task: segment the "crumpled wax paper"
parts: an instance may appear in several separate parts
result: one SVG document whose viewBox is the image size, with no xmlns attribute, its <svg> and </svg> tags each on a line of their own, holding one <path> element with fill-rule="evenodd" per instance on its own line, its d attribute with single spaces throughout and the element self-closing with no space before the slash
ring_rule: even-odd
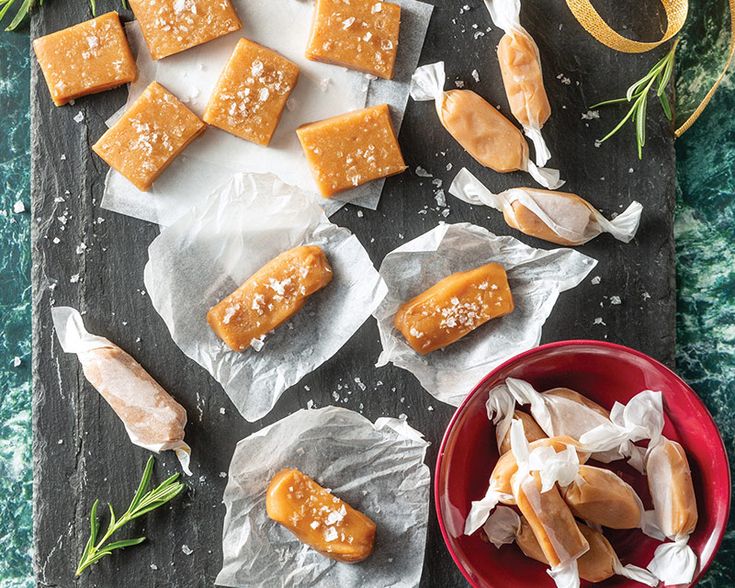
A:
<svg viewBox="0 0 735 588">
<path fill-rule="evenodd" d="M 266 415 L 284 391 L 336 353 L 371 314 L 385 294 L 385 286 L 360 242 L 350 231 L 330 223 L 321 208 L 299 189 L 284 183 L 271 174 L 238 174 L 210 197 L 163 231 L 149 246 L 149 259 L 144 272 L 145 285 L 154 307 L 164 320 L 175 342 L 185 354 L 204 367 L 223 387 L 245 419 L 254 421 Z M 240 353 L 231 350 L 211 330 L 205 318 L 208 310 L 237 288 L 263 265 L 284 251 L 300 245 L 316 244 L 324 248 L 335 276 L 330 284 L 309 298 L 304 308 L 289 321 L 266 336 L 261 351 L 250 348 Z"/>
<path fill-rule="evenodd" d="M 467 223 L 443 224 L 394 250 L 385 257 L 379 271 L 388 288 L 388 293 L 373 315 L 377 318 L 383 350 L 376 365 L 381 366 L 390 362 L 413 373 L 427 391 L 440 401 L 457 406 L 488 372 L 507 359 L 539 344 L 543 325 L 553 309 L 559 293 L 576 287 L 595 266 L 597 261 L 576 251 L 564 248 L 545 250 L 528 247 L 513 237 L 495 235 L 484 228 Z M 469 270 L 495 261 L 505 267 L 515 305 L 514 311 L 508 315 L 488 322 L 447 348 L 422 356 L 415 352 L 393 326 L 393 317 L 401 305 L 452 273 Z"/>
<path fill-rule="evenodd" d="M 320 197 L 295 132 L 297 126 L 368 106 L 385 103 L 390 104 L 396 133 L 400 129 L 408 97 L 411 76 L 417 65 L 433 7 L 417 0 L 395 0 L 402 8 L 399 44 L 393 80 L 371 79 L 364 74 L 338 66 L 310 61 L 304 57 L 310 30 L 313 2 L 302 0 L 232 0 L 244 26 L 240 31 L 159 61 L 152 61 L 136 21 L 125 26 L 135 54 L 140 76 L 130 87 L 126 109 L 153 80 L 158 81 L 178 97 L 199 116 L 203 114 L 213 89 L 238 40 L 244 37 L 277 51 L 300 67 L 300 76 L 270 145 L 266 148 L 241 139 L 212 126 L 185 150 L 160 177 L 149 192 L 142 193 L 116 171 L 110 170 L 107 177 L 102 204 L 103 208 L 166 226 L 173 222 L 234 174 L 240 172 L 274 173 L 284 181 L 305 190 L 331 214 L 348 202 L 375 209 L 385 180 L 374 181 L 329 199 Z M 122 113 L 117 113 L 107 123 L 112 124 Z"/>
<path fill-rule="evenodd" d="M 331 588 L 405 588 L 418 586 L 422 570 L 428 517 L 430 472 L 423 462 L 428 443 L 402 419 L 380 418 L 374 424 L 357 413 L 341 407 L 327 407 L 317 410 L 301 410 L 239 442 L 233 456 L 223 500 L 227 508 L 223 533 L 223 567 L 216 580 L 217 585 L 270 588 L 300 586 Z M 295 467 L 371 518 L 377 525 L 374 551 L 369 558 L 358 564 L 338 563 L 319 554 L 299 541 L 287 530 L 267 517 L 265 507 L 265 493 L 271 479 L 280 469 Z"/>
</svg>

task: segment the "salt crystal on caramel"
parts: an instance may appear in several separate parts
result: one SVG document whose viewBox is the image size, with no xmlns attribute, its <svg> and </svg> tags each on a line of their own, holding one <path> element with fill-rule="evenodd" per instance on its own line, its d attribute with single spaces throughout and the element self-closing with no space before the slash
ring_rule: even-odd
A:
<svg viewBox="0 0 735 588">
<path fill-rule="evenodd" d="M 205 130 L 206 125 L 177 98 L 157 82 L 152 82 L 124 114 L 95 144 L 92 148 L 105 162 L 128 179 L 141 191 L 147 191 L 156 179 L 191 142 Z"/>
<path fill-rule="evenodd" d="M 513 311 L 514 305 L 505 270 L 500 264 L 490 263 L 468 271 L 455 273 L 443 279 L 430 288 L 401 306 L 395 316 L 394 325 L 402 334 L 411 347 L 417 352 L 424 355 L 453 343 L 492 319 L 501 317 Z"/>
<path fill-rule="evenodd" d="M 234 351 L 243 351 L 251 346 L 258 350 L 265 335 L 295 315 L 304 305 L 308 297 L 326 286 L 332 280 L 333 274 L 325 253 L 319 246 L 300 246 L 284 252 L 267 263 L 251 276 L 236 290 L 207 312 L 207 320 L 214 333 Z"/>
<path fill-rule="evenodd" d="M 110 12 L 95 18 L 34 40 L 33 47 L 55 105 L 59 106 L 82 96 L 101 92 L 134 81 L 137 77 L 137 68 L 117 13 Z"/>
<path fill-rule="evenodd" d="M 240 39 L 222 73 L 210 99 L 203 117 L 205 122 L 246 140 L 262 145 L 268 145 L 275 131 L 289 96 L 297 82 L 299 74 L 298 66 L 274 51 L 246 39 Z"/>
<path fill-rule="evenodd" d="M 368 108 L 351 112 L 320 121 L 303 125 L 296 131 L 320 193 L 327 197 L 374 180 L 403 172 L 406 168 L 392 124 L 388 104 L 382 104 Z"/>
<path fill-rule="evenodd" d="M 398 46 L 401 8 L 397 4 L 373 0 L 317 0 L 313 15 L 310 38 L 305 52 L 307 59 L 339 65 L 386 79 L 392 79 Z"/>
<path fill-rule="evenodd" d="M 229 0 L 130 0 L 130 6 L 140 26 L 148 48 L 154 60 L 161 59 L 215 39 L 241 28 L 241 22 Z"/>
<path fill-rule="evenodd" d="M 325 489 L 308 476 L 296 469 L 284 469 L 277 473 L 271 481 L 266 493 L 266 510 L 269 517 L 293 533 L 298 539 L 326 557 L 346 563 L 356 563 L 364 560 L 372 553 L 376 530 L 376 525 L 371 519 Z"/>
</svg>

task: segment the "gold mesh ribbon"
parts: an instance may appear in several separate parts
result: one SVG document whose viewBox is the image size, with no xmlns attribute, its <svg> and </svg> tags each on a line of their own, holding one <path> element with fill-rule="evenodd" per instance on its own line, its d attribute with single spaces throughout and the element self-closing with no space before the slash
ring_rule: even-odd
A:
<svg viewBox="0 0 735 588">
<path fill-rule="evenodd" d="M 667 21 L 667 26 L 660 40 L 652 42 L 643 42 L 632 40 L 621 35 L 608 25 L 593 6 L 589 0 L 566 0 L 568 6 L 575 17 L 585 30 L 601 43 L 617 51 L 628 53 L 642 53 L 654 49 L 677 35 L 684 25 L 688 11 L 688 0 L 660 0 L 666 13 Z M 727 58 L 719 75 L 707 93 L 693 112 L 682 125 L 676 129 L 675 134 L 678 138 L 691 127 L 707 106 L 726 74 L 735 56 L 735 0 L 728 0 L 730 9 L 730 38 Z"/>
</svg>

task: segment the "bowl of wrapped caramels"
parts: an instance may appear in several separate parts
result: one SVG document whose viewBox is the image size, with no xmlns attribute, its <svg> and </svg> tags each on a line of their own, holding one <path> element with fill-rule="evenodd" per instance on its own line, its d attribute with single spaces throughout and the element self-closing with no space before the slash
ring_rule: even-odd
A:
<svg viewBox="0 0 735 588">
<path fill-rule="evenodd" d="M 714 557 L 725 531 L 730 507 L 730 473 L 724 445 L 712 418 L 695 392 L 667 367 L 644 354 L 619 345 L 595 341 L 568 341 L 545 345 L 516 356 L 488 374 L 467 397 L 450 422 L 439 451 L 435 481 L 435 498 L 440 526 L 449 552 L 465 577 L 473 587 L 544 586 L 572 587 L 602 583 L 606 586 L 687 586 L 696 584 Z"/>
</svg>

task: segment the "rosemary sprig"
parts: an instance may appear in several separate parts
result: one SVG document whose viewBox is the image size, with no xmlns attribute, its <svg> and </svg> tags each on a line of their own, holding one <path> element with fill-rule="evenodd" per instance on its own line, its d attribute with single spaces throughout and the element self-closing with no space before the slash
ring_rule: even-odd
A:
<svg viewBox="0 0 735 588">
<path fill-rule="evenodd" d="M 113 534 L 131 521 L 147 513 L 164 505 L 180 494 L 185 487 L 183 483 L 177 481 L 179 473 L 174 474 L 152 490 L 146 491 L 150 481 L 155 459 L 151 456 L 146 465 L 142 478 L 135 494 L 127 510 L 120 518 L 116 518 L 112 505 L 108 503 L 110 518 L 106 532 L 98 542 L 97 538 L 100 527 L 97 518 L 98 498 L 93 504 L 90 514 L 90 534 L 76 571 L 77 577 L 87 568 L 116 550 L 140 544 L 146 540 L 145 536 L 129 539 L 125 539 L 106 544 Z"/>
<path fill-rule="evenodd" d="M 672 120 L 672 110 L 666 92 L 667 87 L 673 72 L 676 48 L 678 43 L 677 38 L 667 54 L 655 64 L 651 70 L 642 78 L 629 87 L 624 98 L 613 99 L 601 102 L 592 106 L 591 109 L 614 104 L 627 103 L 632 104 L 628 112 L 606 136 L 599 140 L 600 144 L 614 135 L 630 120 L 634 123 L 636 131 L 636 140 L 639 159 L 642 159 L 642 151 L 646 141 L 646 118 L 648 106 L 648 98 L 651 91 L 655 88 L 656 94 L 661 104 L 664 113 L 668 120 Z"/>
</svg>

